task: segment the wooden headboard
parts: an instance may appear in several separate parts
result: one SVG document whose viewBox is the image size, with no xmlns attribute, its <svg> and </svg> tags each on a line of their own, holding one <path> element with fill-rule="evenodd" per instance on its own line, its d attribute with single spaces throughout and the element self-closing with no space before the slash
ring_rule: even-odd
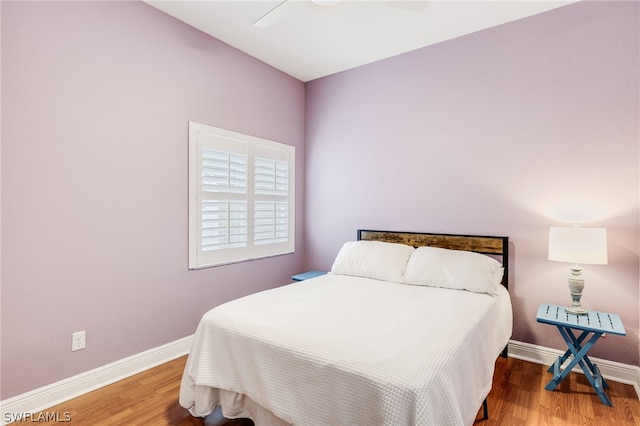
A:
<svg viewBox="0 0 640 426">
<path fill-rule="evenodd" d="M 508 237 L 446 234 L 423 233 L 413 232 L 402 232 L 367 230 L 358 230 L 357 240 L 378 241 L 404 244 L 416 247 L 429 246 L 448 249 L 470 251 L 484 254 L 494 256 L 500 259 L 504 269 L 502 284 L 505 288 L 508 288 L 508 257 L 509 253 L 508 248 Z"/>
</svg>

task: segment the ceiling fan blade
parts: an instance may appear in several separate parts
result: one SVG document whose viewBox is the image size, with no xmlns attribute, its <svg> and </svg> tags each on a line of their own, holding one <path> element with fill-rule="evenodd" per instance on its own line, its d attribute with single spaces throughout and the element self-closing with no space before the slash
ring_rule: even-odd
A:
<svg viewBox="0 0 640 426">
<path fill-rule="evenodd" d="M 261 28 L 267 28 L 269 27 L 290 13 L 290 1 L 284 0 L 279 4 L 264 15 L 254 22 L 254 26 Z"/>
</svg>

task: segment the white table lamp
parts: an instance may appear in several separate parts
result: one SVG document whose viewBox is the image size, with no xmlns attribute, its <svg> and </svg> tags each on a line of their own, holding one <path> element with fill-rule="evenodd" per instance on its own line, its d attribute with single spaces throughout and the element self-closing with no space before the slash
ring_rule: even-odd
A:
<svg viewBox="0 0 640 426">
<path fill-rule="evenodd" d="M 584 315 L 588 312 L 581 306 L 580 300 L 584 286 L 584 281 L 580 264 L 608 264 L 607 253 L 606 228 L 557 227 L 550 227 L 548 258 L 550 260 L 571 263 L 570 269 L 571 273 L 568 280 L 572 301 L 572 305 L 566 308 L 567 312 L 578 315 Z"/>
</svg>

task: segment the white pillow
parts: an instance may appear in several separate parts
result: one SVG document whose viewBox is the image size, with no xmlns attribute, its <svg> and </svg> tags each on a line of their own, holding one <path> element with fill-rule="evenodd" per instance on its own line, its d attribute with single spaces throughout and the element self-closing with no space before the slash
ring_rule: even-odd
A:
<svg viewBox="0 0 640 426">
<path fill-rule="evenodd" d="M 486 255 L 467 251 L 453 250 L 431 247 L 418 247 L 410 257 L 404 277 L 404 283 L 408 284 L 468 290 L 472 292 L 493 294 L 497 294 L 497 289 L 500 284 L 504 270 L 500 262 Z"/>
<path fill-rule="evenodd" d="M 335 260 L 331 269 L 332 273 L 344 275 L 356 276 L 394 282 L 402 282 L 402 278 L 411 254 L 415 251 L 414 247 L 402 244 L 381 242 L 377 241 L 352 241 L 344 243 Z"/>
</svg>

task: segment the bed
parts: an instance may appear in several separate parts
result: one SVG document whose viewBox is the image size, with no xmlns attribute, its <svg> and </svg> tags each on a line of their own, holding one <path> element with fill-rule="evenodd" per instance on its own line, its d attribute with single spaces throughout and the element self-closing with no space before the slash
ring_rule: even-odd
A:
<svg viewBox="0 0 640 426">
<path fill-rule="evenodd" d="M 203 316 L 197 328 L 182 379 L 179 402 L 195 416 L 206 417 L 218 407 L 226 418 L 251 418 L 257 426 L 285 425 L 468 425 L 473 423 L 491 388 L 496 357 L 506 354 L 506 347 L 512 331 L 512 313 L 508 287 L 508 237 L 500 237 L 359 230 L 355 241 L 344 242 L 328 274 L 247 296 L 216 307 Z"/>
</svg>

